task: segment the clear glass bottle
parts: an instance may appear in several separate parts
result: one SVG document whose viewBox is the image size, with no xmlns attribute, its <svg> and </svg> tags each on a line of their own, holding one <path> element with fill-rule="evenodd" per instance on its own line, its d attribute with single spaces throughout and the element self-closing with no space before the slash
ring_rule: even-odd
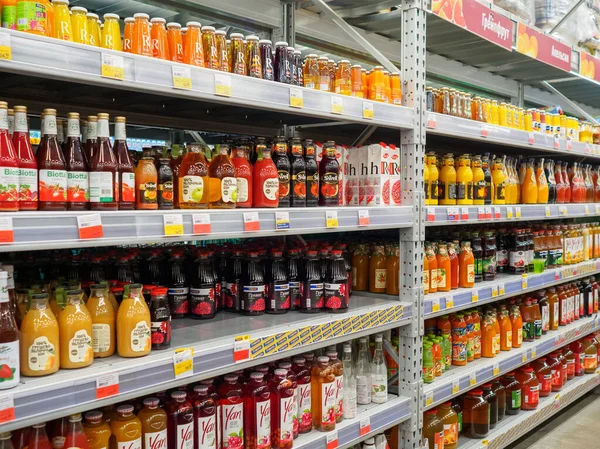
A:
<svg viewBox="0 0 600 449">
<path fill-rule="evenodd" d="M 356 365 L 357 393 L 357 404 L 365 405 L 371 403 L 371 390 L 372 386 L 371 377 L 370 355 L 366 337 L 361 337 L 359 340 L 359 347 Z"/>
<path fill-rule="evenodd" d="M 372 386 L 371 393 L 371 398 L 373 403 L 383 403 L 387 402 L 387 367 L 383 351 L 383 339 L 381 334 L 377 334 L 375 337 L 375 348 L 371 365 L 371 382 Z"/>
<path fill-rule="evenodd" d="M 343 358 L 342 358 L 344 378 L 343 383 L 344 387 L 343 392 L 344 403 L 343 410 L 343 419 L 350 419 L 356 417 L 357 413 L 357 387 L 356 370 L 352 359 L 351 344 L 349 343 L 344 343 L 343 348 Z"/>
</svg>

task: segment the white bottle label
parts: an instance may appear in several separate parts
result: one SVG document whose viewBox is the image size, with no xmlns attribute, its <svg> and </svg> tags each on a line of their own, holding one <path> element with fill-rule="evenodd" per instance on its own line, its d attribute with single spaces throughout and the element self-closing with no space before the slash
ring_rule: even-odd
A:
<svg viewBox="0 0 600 449">
<path fill-rule="evenodd" d="M 93 352 L 92 339 L 86 330 L 82 329 L 76 331 L 73 337 L 69 342 L 69 360 L 73 363 L 78 363 L 89 362 L 93 360 Z"/>
<path fill-rule="evenodd" d="M 100 203 L 113 202 L 115 197 L 114 194 L 113 172 L 92 172 L 89 174 L 90 194 L 90 202 Z"/>
<path fill-rule="evenodd" d="M 236 404 L 232 405 L 222 405 L 222 423 L 221 434 L 223 439 L 222 443 L 223 449 L 241 449 L 244 447 L 243 426 L 243 404 Z"/>
<path fill-rule="evenodd" d="M 294 397 L 292 396 L 288 398 L 280 398 L 280 443 L 291 443 L 293 440 L 293 419 L 294 401 Z"/>
<path fill-rule="evenodd" d="M 108 351 L 110 348 L 110 340 L 111 332 L 110 325 L 106 324 L 98 324 L 92 324 L 92 338 L 93 350 L 94 354 Z"/>
<path fill-rule="evenodd" d="M 131 202 L 135 201 L 136 188 L 135 187 L 135 173 L 129 172 L 120 172 L 121 182 L 121 190 L 120 201 Z"/>
<path fill-rule="evenodd" d="M 28 359 L 29 369 L 33 371 L 45 371 L 50 369 L 54 364 L 57 356 L 54 345 L 49 342 L 48 338 L 44 336 L 40 336 L 35 339 L 28 349 Z"/>
<path fill-rule="evenodd" d="M 224 177 L 221 181 L 221 190 L 222 198 L 223 202 L 236 202 L 238 197 L 237 190 L 237 182 L 236 178 L 232 177 Z"/>
<path fill-rule="evenodd" d="M 335 414 L 336 394 L 336 390 L 335 381 L 330 383 L 322 383 L 321 386 L 322 389 L 321 394 L 321 425 L 330 425 L 335 423 Z"/>
<path fill-rule="evenodd" d="M 0 344 L 0 390 L 11 388 L 17 386 L 20 380 L 19 361 L 19 340 Z"/>
<path fill-rule="evenodd" d="M 263 192 L 265 196 L 268 200 L 273 201 L 277 199 L 279 195 L 279 178 L 269 178 L 264 181 L 263 188 Z"/>
<path fill-rule="evenodd" d="M 177 425 L 177 444 L 176 449 L 194 449 L 194 426 L 193 422 L 181 425 Z"/>
<path fill-rule="evenodd" d="M 146 433 L 144 435 L 144 445 L 145 449 L 167 449 L 167 429 L 158 432 Z"/>
<path fill-rule="evenodd" d="M 78 119 L 75 119 L 69 118 L 67 124 L 67 137 L 80 137 L 80 124 Z"/>
<path fill-rule="evenodd" d="M 147 322 L 143 321 L 139 321 L 136 325 L 131 332 L 131 350 L 134 352 L 140 352 L 149 351 L 151 347 L 151 338 L 150 340 L 151 331 L 150 327 Z"/>
<path fill-rule="evenodd" d="M 357 414 L 357 388 L 349 388 L 346 386 L 343 392 L 343 418 L 346 419 L 354 418 Z"/>
<path fill-rule="evenodd" d="M 377 403 L 383 403 L 387 401 L 387 376 L 384 374 L 371 374 L 372 382 L 372 402 Z"/>
<path fill-rule="evenodd" d="M 121 441 L 117 441 L 117 449 L 142 449 L 142 440 L 143 439 L 139 438 L 138 439 L 130 441 L 126 441 L 122 442 Z"/>
<path fill-rule="evenodd" d="M 198 449 L 212 449 L 216 447 L 216 417 L 214 414 L 213 416 L 203 417 L 199 417 L 197 420 L 197 425 L 198 433 L 197 437 L 198 441 Z"/>
<path fill-rule="evenodd" d="M 386 276 L 387 270 L 385 269 L 376 269 L 375 272 L 375 288 L 380 289 L 385 288 L 386 286 Z"/>
<path fill-rule="evenodd" d="M 183 202 L 194 203 L 198 203 L 202 200 L 204 193 L 204 188 L 203 181 L 202 177 L 198 176 L 191 176 L 187 175 L 189 176 L 184 176 L 181 180 L 181 193 Z"/>
<path fill-rule="evenodd" d="M 249 188 L 247 179 L 243 178 L 239 177 L 241 178 L 237 178 L 237 201 L 238 203 L 242 203 L 248 201 Z"/>
<path fill-rule="evenodd" d="M 271 424 L 270 403 L 269 399 L 268 401 L 256 402 L 256 427 L 257 449 L 263 448 L 267 448 L 271 446 Z"/>
<path fill-rule="evenodd" d="M 334 382 L 336 386 L 336 399 L 335 410 L 336 416 L 343 415 L 344 406 L 344 380 L 343 376 L 336 376 Z"/>
<path fill-rule="evenodd" d="M 370 376 L 357 376 L 357 404 L 367 404 L 371 403 L 371 395 L 372 385 Z"/>
</svg>

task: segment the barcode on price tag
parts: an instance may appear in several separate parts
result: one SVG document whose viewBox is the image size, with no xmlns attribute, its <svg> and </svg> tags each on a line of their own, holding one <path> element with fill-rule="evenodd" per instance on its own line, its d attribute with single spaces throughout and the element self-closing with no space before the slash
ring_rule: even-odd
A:
<svg viewBox="0 0 600 449">
<path fill-rule="evenodd" d="M 366 417 L 362 419 L 361 419 L 359 425 L 360 423 L 360 436 L 363 436 L 369 433 L 370 433 L 371 429 L 370 422 L 370 417 Z"/>
<path fill-rule="evenodd" d="M 14 402 L 12 394 L 5 394 L 0 396 L 0 424 L 6 423 L 15 420 Z"/>
<path fill-rule="evenodd" d="M 230 97 L 232 96 L 231 76 L 220 73 L 215 73 L 215 94 L 218 95 Z"/>
<path fill-rule="evenodd" d="M 234 342 L 234 362 L 238 362 L 243 361 L 249 359 L 250 355 L 250 335 L 241 335 L 235 337 Z"/>
<path fill-rule="evenodd" d="M 337 431 L 332 431 L 327 434 L 326 439 L 326 449 L 337 449 L 338 445 L 338 435 Z"/>
<path fill-rule="evenodd" d="M 260 231 L 260 224 L 258 212 L 243 212 L 244 227 L 244 231 L 248 232 L 251 231 Z"/>
<path fill-rule="evenodd" d="M 275 213 L 276 226 L 276 230 L 285 230 L 290 229 L 290 221 L 289 212 L 279 211 Z"/>
<path fill-rule="evenodd" d="M 124 58 L 121 56 L 106 53 L 102 53 L 101 58 L 101 76 L 108 78 L 120 80 L 124 80 Z"/>
<path fill-rule="evenodd" d="M 172 71 L 173 87 L 181 89 L 192 89 L 192 84 L 191 71 L 190 67 L 173 65 L 172 67 Z"/>
<path fill-rule="evenodd" d="M 335 114 L 343 114 L 343 99 L 341 96 L 333 95 L 331 97 L 331 112 Z"/>
<path fill-rule="evenodd" d="M 302 89 L 298 88 L 291 87 L 289 92 L 290 94 L 290 106 L 298 108 L 303 108 L 303 93 Z"/>
<path fill-rule="evenodd" d="M 373 119 L 374 117 L 374 107 L 372 102 L 363 101 L 363 117 L 369 119 Z"/>
<path fill-rule="evenodd" d="M 11 38 L 10 34 L 4 33 L 0 33 L 0 60 L 12 60 Z"/>
<path fill-rule="evenodd" d="M 0 243 L 14 243 L 14 236 L 13 221 L 12 217 L 0 217 Z"/>
<path fill-rule="evenodd" d="M 338 226 L 338 218 L 337 211 L 326 211 L 326 228 L 337 228 Z"/>
<path fill-rule="evenodd" d="M 202 213 L 200 214 L 193 214 L 192 218 L 193 222 L 193 234 L 197 235 L 200 234 L 211 234 L 211 223 L 210 214 L 206 213 Z"/>
<path fill-rule="evenodd" d="M 183 218 L 182 214 L 163 214 L 164 228 L 164 236 L 170 236 L 183 235 L 184 233 Z"/>
<path fill-rule="evenodd" d="M 359 210 L 358 213 L 358 218 L 359 226 L 367 226 L 370 224 L 370 220 L 369 211 L 367 210 Z"/>
<path fill-rule="evenodd" d="M 177 348 L 173 356 L 174 369 L 175 379 L 188 376 L 193 374 L 193 358 L 194 352 L 193 348 Z"/>
<path fill-rule="evenodd" d="M 119 394 L 119 373 L 112 373 L 103 375 L 97 378 L 96 387 L 96 398 L 101 399 Z"/>
<path fill-rule="evenodd" d="M 79 234 L 79 239 L 89 239 L 100 238 L 104 237 L 102 223 L 100 214 L 86 214 L 84 215 L 78 215 L 77 219 Z"/>
</svg>

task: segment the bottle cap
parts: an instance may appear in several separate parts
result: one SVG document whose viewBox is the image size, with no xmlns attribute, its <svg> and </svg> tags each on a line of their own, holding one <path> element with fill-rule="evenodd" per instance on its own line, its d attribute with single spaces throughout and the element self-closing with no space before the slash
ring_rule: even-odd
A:
<svg viewBox="0 0 600 449">
<path fill-rule="evenodd" d="M 153 408 L 157 407 L 159 405 L 160 401 L 158 398 L 154 397 L 150 397 L 143 400 L 143 405 L 146 406 Z"/>
<path fill-rule="evenodd" d="M 107 13 L 103 15 L 103 17 L 105 20 L 110 19 L 120 20 L 120 16 L 117 14 L 111 13 Z"/>
<path fill-rule="evenodd" d="M 133 15 L 134 19 L 138 19 L 139 18 L 149 20 L 149 15 L 145 13 L 137 13 Z"/>
<path fill-rule="evenodd" d="M 286 376 L 289 370 L 280 368 L 274 371 L 274 375 L 277 376 Z"/>
<path fill-rule="evenodd" d="M 178 390 L 171 393 L 171 398 L 172 398 L 177 401 L 182 401 L 186 399 L 187 393 L 184 391 Z"/>
<path fill-rule="evenodd" d="M 103 413 L 100 411 L 89 411 L 84 414 L 85 419 L 88 421 L 98 421 L 102 419 Z M 40 425 L 44 427 L 45 424 Z"/>
<path fill-rule="evenodd" d="M 124 405 L 118 406 L 116 410 L 118 414 L 129 414 L 133 413 L 134 409 L 133 405 L 130 405 L 126 404 Z"/>
<path fill-rule="evenodd" d="M 158 17 L 154 18 L 152 18 L 151 21 L 152 24 L 157 23 L 165 24 L 166 23 L 166 19 Z"/>
<path fill-rule="evenodd" d="M 264 373 L 258 372 L 254 372 L 250 374 L 250 379 L 260 381 L 262 381 L 264 377 Z"/>
</svg>

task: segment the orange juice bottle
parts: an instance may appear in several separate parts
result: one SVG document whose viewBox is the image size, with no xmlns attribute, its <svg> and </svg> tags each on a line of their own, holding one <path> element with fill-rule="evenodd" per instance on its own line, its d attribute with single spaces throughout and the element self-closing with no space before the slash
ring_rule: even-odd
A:
<svg viewBox="0 0 600 449">
<path fill-rule="evenodd" d="M 138 163 L 135 173 L 136 191 L 136 209 L 150 210 L 154 210 L 158 209 L 157 185 L 158 185 L 158 175 L 153 157 L 143 157 Z"/>
<path fill-rule="evenodd" d="M 456 171 L 456 187 L 457 191 L 456 194 L 457 204 L 462 205 L 473 205 L 473 172 L 471 166 L 471 160 L 470 155 L 464 153 L 458 160 L 458 168 Z"/>
<path fill-rule="evenodd" d="M 467 362 L 470 362 L 474 360 L 474 340 L 473 323 L 472 316 L 468 311 L 464 313 L 464 317 L 466 326 L 467 350 Z"/>
<path fill-rule="evenodd" d="M 72 41 L 73 37 L 70 12 L 68 7 L 69 1 L 67 0 L 54 0 L 53 3 L 55 9 L 54 18 L 55 22 L 54 26 L 55 32 L 55 38 L 66 41 Z"/>
<path fill-rule="evenodd" d="M 116 413 L 116 417 L 110 421 L 110 425 L 112 434 L 112 441 L 111 448 L 118 449 L 142 449 L 142 425 L 140 419 L 134 415 L 134 407 L 131 405 L 121 405 L 117 407 Z"/>
<path fill-rule="evenodd" d="M 447 245 L 441 242 L 438 246 L 437 263 L 437 269 L 438 273 L 437 280 L 437 291 L 451 291 L 451 262 L 448 253 Z"/>
<path fill-rule="evenodd" d="M 86 15 L 88 11 L 87 9 L 82 7 L 77 6 L 71 8 L 71 23 L 73 36 L 72 38 L 73 42 L 84 44 L 88 44 L 88 38 L 87 19 Z"/>
<path fill-rule="evenodd" d="M 143 443 L 143 449 L 166 449 L 167 445 L 167 413 L 159 406 L 159 399 L 154 397 L 144 399 L 143 403 L 144 408 L 137 413 L 142 425 Z"/>
<path fill-rule="evenodd" d="M 534 160 L 529 158 L 526 164 L 525 174 L 521 188 L 521 199 L 524 204 L 536 204 L 538 199 L 538 188 L 534 170 Z"/>
<path fill-rule="evenodd" d="M 128 17 L 124 19 L 123 43 L 123 51 L 130 53 L 132 52 L 132 44 L 133 34 L 135 19 L 132 17 Z"/>
<path fill-rule="evenodd" d="M 351 70 L 352 96 L 358 97 L 359 98 L 363 98 L 362 73 L 361 65 L 352 65 Z"/>
<path fill-rule="evenodd" d="M 82 298 L 82 290 L 70 290 L 66 292 L 67 300 L 66 306 L 60 313 L 58 318 L 60 342 L 61 349 L 60 354 L 60 364 L 61 368 L 78 368 L 89 366 L 94 360 L 92 340 L 92 318 Z"/>
<path fill-rule="evenodd" d="M 494 341 L 496 332 L 490 313 L 486 313 L 486 314 L 481 325 L 481 341 L 482 347 L 481 356 L 487 358 L 491 358 L 495 356 L 494 347 Z"/>
<path fill-rule="evenodd" d="M 90 411 L 84 414 L 85 421 L 83 424 L 83 429 L 89 444 L 89 449 L 108 449 L 109 445 L 109 441 L 112 434 L 109 424 L 103 420 L 103 413 L 100 411 Z"/>
<path fill-rule="evenodd" d="M 500 352 L 501 329 L 495 307 L 491 309 L 491 314 L 492 322 L 494 326 L 495 334 L 493 342 L 493 346 L 494 354 L 499 354 Z"/>
<path fill-rule="evenodd" d="M 492 178 L 494 187 L 493 198 L 493 204 L 506 204 L 506 191 L 508 180 L 506 173 L 504 170 L 503 161 L 501 158 L 496 158 L 492 166 Z"/>
<path fill-rule="evenodd" d="M 430 274 L 428 258 L 425 254 L 425 256 L 423 260 L 424 265 L 423 266 L 423 273 L 424 293 L 425 295 L 429 293 L 430 285 Z"/>
<path fill-rule="evenodd" d="M 92 320 L 92 341 L 94 357 L 107 357 L 114 354 L 116 347 L 116 310 L 107 295 L 108 289 L 103 284 L 93 284 L 91 287 L 91 293 L 86 306 L 90 313 Z"/>
<path fill-rule="evenodd" d="M 93 13 L 86 13 L 87 25 L 87 35 L 88 45 L 95 46 L 100 46 L 100 30 L 98 22 L 99 18 L 97 14 Z"/>
<path fill-rule="evenodd" d="M 23 319 L 20 328 L 21 333 L 20 340 L 20 370 L 22 375 L 29 376 L 41 376 L 54 373 L 59 370 L 60 362 L 59 355 L 60 351 L 59 324 L 49 305 L 49 294 L 43 293 L 41 294 L 33 294 L 30 298 L 29 308 Z"/>
<path fill-rule="evenodd" d="M 549 191 L 548 182 L 545 174 L 544 167 L 544 157 L 538 160 L 536 167 L 536 178 L 538 190 L 537 204 L 547 204 L 549 197 Z"/>
<path fill-rule="evenodd" d="M 183 57 L 184 54 L 183 49 L 183 39 L 181 29 L 181 24 L 174 22 L 169 22 L 167 25 L 167 40 L 169 48 L 169 56 L 171 61 L 179 62 L 183 62 L 184 58 Z"/>
<path fill-rule="evenodd" d="M 352 92 L 351 68 L 349 60 L 341 60 L 338 65 L 336 72 L 335 81 L 335 93 L 350 96 Z"/>
<path fill-rule="evenodd" d="M 54 7 L 49 0 L 17 0 L 17 30 L 49 37 L 54 37 Z"/>
<path fill-rule="evenodd" d="M 463 366 L 467 364 L 467 329 L 463 313 L 455 314 L 451 319 L 452 328 L 452 365 Z"/>
<path fill-rule="evenodd" d="M 125 286 L 124 297 L 119 307 L 117 315 L 117 347 L 119 356 L 124 357 L 138 357 L 146 355 L 151 351 L 151 335 L 150 312 L 147 303 L 141 295 L 142 284 L 130 284 Z"/>
<path fill-rule="evenodd" d="M 473 323 L 473 327 L 474 341 L 473 346 L 474 358 L 477 359 L 481 358 L 481 318 L 479 314 L 478 310 L 474 310 L 471 314 Z"/>
<path fill-rule="evenodd" d="M 167 32 L 165 27 L 166 21 L 164 18 L 152 18 L 151 23 L 151 39 L 153 56 L 154 58 L 163 59 L 167 60 L 170 59 L 168 42 L 167 37 Z"/>
<path fill-rule="evenodd" d="M 452 153 L 444 155 L 442 168 L 439 175 L 439 184 L 440 188 L 439 203 L 441 205 L 456 205 L 457 203 L 456 187 L 457 175 L 454 163 L 454 158 Z"/>
<path fill-rule="evenodd" d="M 516 305 L 512 305 L 510 312 L 510 317 L 512 328 L 513 335 L 512 342 L 512 348 L 520 348 L 522 344 L 523 336 L 523 330 L 522 332 L 523 324 L 522 318 L 519 307 Z"/>
<path fill-rule="evenodd" d="M 151 33 L 149 19 L 149 15 L 144 13 L 136 13 L 134 16 L 134 20 L 131 41 L 131 52 L 135 54 L 152 57 L 153 55 L 151 40 Z"/>
<path fill-rule="evenodd" d="M 501 336 L 500 343 L 500 349 L 503 351 L 507 351 L 511 350 L 512 346 L 512 324 L 509 317 L 509 313 L 505 305 L 500 305 L 499 320 Z"/>
<path fill-rule="evenodd" d="M 237 199 L 237 181 L 235 175 L 235 168 L 228 155 L 229 146 L 223 144 L 219 146 L 219 152 L 211 161 L 209 167 L 209 183 L 208 188 L 209 208 L 226 209 L 235 208 Z"/>
<path fill-rule="evenodd" d="M 369 85 L 369 99 L 375 101 L 384 102 L 386 98 L 386 91 L 384 69 L 380 66 L 375 66 L 372 71 L 371 78 L 372 82 Z"/>
<path fill-rule="evenodd" d="M 397 105 L 402 105 L 402 99 L 401 78 L 399 72 L 394 72 L 390 74 L 391 99 L 391 103 Z"/>
<path fill-rule="evenodd" d="M 101 40 L 100 45 L 103 48 L 121 51 L 123 50 L 119 23 L 120 17 L 116 14 L 108 13 L 103 15 L 104 21 L 104 27 Z"/>
<path fill-rule="evenodd" d="M 425 256 L 428 260 L 429 276 L 430 284 L 429 289 L 429 293 L 433 293 L 437 292 L 437 278 L 438 274 L 437 265 L 437 261 L 433 246 L 434 245 L 430 243 L 425 243 Z"/>
<path fill-rule="evenodd" d="M 367 69 L 361 69 L 362 98 L 368 98 L 369 91 L 368 76 L 366 70 Z"/>
<path fill-rule="evenodd" d="M 473 252 L 471 248 L 471 242 L 467 241 L 463 241 L 461 244 L 461 250 L 459 256 L 459 287 L 464 288 L 473 288 L 475 275 L 474 268 L 474 256 Z"/>
<path fill-rule="evenodd" d="M 183 46 L 184 51 L 183 62 L 192 65 L 200 67 L 204 67 L 204 55 L 201 34 L 201 24 L 198 22 L 192 21 L 186 23 L 187 30 L 183 38 L 184 43 Z"/>
<path fill-rule="evenodd" d="M 384 101 L 387 103 L 391 103 L 391 92 L 390 75 L 388 71 L 384 71 L 384 85 L 385 97 Z"/>
</svg>

